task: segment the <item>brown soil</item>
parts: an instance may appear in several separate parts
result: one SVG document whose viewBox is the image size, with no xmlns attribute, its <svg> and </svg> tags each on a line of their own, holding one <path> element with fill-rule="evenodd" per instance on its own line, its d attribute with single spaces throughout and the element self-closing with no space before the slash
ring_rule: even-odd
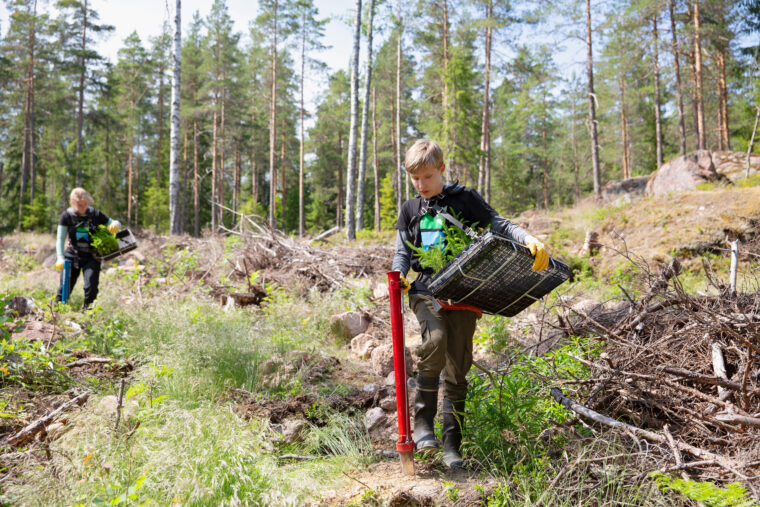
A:
<svg viewBox="0 0 760 507">
<path fill-rule="evenodd" d="M 494 482 L 493 478 L 483 477 L 483 473 L 464 470 L 447 470 L 441 462 L 433 459 L 415 460 L 415 476 L 407 476 L 401 473 L 399 461 L 395 457 L 373 465 L 360 473 L 346 474 L 351 480 L 343 490 L 325 492 L 320 499 L 311 505 L 345 505 L 359 502 L 364 496 L 365 505 L 415 506 L 452 505 L 462 506 L 471 505 L 480 505 L 492 493 Z M 368 494 L 369 489 L 373 495 Z"/>
</svg>

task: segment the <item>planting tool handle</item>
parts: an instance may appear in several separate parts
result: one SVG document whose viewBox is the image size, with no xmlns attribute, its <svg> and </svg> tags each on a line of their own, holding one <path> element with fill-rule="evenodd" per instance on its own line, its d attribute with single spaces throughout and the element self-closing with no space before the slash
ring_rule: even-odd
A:
<svg viewBox="0 0 760 507">
<path fill-rule="evenodd" d="M 388 274 L 393 351 L 399 435 L 397 446 L 401 459 L 402 473 L 414 475 L 413 458 L 414 443 L 411 437 L 408 396 L 406 378 L 404 333 L 402 309 L 403 303 L 403 292 L 400 280 L 401 272 L 391 270 Z"/>
<path fill-rule="evenodd" d="M 71 260 L 65 259 L 63 265 L 63 269 L 61 273 L 62 280 L 61 283 L 61 302 L 65 304 L 68 302 L 70 291 L 71 265 Z"/>
</svg>

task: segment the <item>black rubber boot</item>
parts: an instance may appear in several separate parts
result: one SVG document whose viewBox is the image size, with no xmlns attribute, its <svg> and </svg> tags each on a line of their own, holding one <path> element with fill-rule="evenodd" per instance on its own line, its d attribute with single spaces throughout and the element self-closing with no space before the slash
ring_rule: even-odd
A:
<svg viewBox="0 0 760 507">
<path fill-rule="evenodd" d="M 462 441 L 462 434 L 464 427 L 464 418 L 465 400 L 453 401 L 444 397 L 442 409 L 443 423 L 443 459 L 446 466 L 453 469 L 463 467 L 463 460 L 460 452 L 460 448 Z"/>
<path fill-rule="evenodd" d="M 434 419 L 437 411 L 438 393 L 439 382 L 437 378 L 418 375 L 414 406 L 414 427 L 413 434 L 416 447 L 418 451 L 432 454 L 438 452 L 440 445 L 440 441 L 435 437 L 434 428 Z"/>
</svg>

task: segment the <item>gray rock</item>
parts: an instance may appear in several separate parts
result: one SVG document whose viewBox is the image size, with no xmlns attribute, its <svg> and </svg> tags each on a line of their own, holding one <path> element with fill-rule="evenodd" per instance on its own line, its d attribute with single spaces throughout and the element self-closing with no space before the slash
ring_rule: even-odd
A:
<svg viewBox="0 0 760 507">
<path fill-rule="evenodd" d="M 365 428 L 369 431 L 381 425 L 386 421 L 387 417 L 384 410 L 378 406 L 367 411 L 365 415 L 364 422 Z"/>
<path fill-rule="evenodd" d="M 350 311 L 331 316 L 330 322 L 330 331 L 333 336 L 348 342 L 358 335 L 365 332 L 368 328 L 370 324 L 370 318 L 368 314 L 364 312 Z"/>
<path fill-rule="evenodd" d="M 376 384 L 367 384 L 362 387 L 362 391 L 365 392 L 369 392 L 373 393 L 380 389 L 380 386 Z"/>
<path fill-rule="evenodd" d="M 286 445 L 301 440 L 303 436 L 303 432 L 307 425 L 305 421 L 300 419 L 291 419 L 285 421 L 282 426 L 283 441 Z"/>
<path fill-rule="evenodd" d="M 366 333 L 362 333 L 352 338 L 350 347 L 353 352 L 362 359 L 369 359 L 371 352 L 381 343 L 371 335 Z"/>
<path fill-rule="evenodd" d="M 9 305 L 7 309 L 17 312 L 18 316 L 22 317 L 37 312 L 39 309 L 35 302 L 31 298 L 23 296 L 14 296 L 11 300 Z"/>
<path fill-rule="evenodd" d="M 649 176 L 643 176 L 641 177 L 636 177 L 623 180 L 613 180 L 604 185 L 602 189 L 602 198 L 609 202 L 614 202 L 621 205 L 624 202 L 630 202 L 633 198 L 643 196 Z"/>
<path fill-rule="evenodd" d="M 387 343 L 379 346 L 373 350 L 370 357 L 373 371 L 376 375 L 385 377 L 390 373 L 394 371 L 393 348 L 391 343 Z M 411 376 L 413 369 L 413 362 L 411 354 L 407 348 L 405 348 L 405 354 L 406 358 L 405 362 L 407 374 Z"/>
<path fill-rule="evenodd" d="M 657 196 L 673 192 L 694 191 L 698 184 L 709 182 L 730 182 L 727 177 L 717 172 L 710 152 L 706 150 L 699 150 L 689 154 L 675 158 L 664 164 L 649 178 L 645 191 L 645 196 Z"/>
<path fill-rule="evenodd" d="M 386 397 L 386 398 L 382 399 L 379 404 L 382 409 L 387 411 L 391 411 L 396 409 L 397 407 L 396 397 Z"/>
</svg>

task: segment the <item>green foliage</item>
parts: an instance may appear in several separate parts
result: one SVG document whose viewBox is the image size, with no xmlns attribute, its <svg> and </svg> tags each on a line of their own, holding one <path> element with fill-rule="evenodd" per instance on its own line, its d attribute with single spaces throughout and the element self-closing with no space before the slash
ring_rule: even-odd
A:
<svg viewBox="0 0 760 507">
<path fill-rule="evenodd" d="M 655 471 L 651 476 L 655 479 L 658 486 L 662 491 L 677 491 L 692 500 L 699 502 L 708 507 L 747 507 L 760 505 L 757 501 L 751 498 L 750 493 L 742 483 L 731 483 L 722 488 L 711 482 L 701 482 L 670 477 Z"/>
<path fill-rule="evenodd" d="M 42 390 L 50 392 L 63 392 L 73 384 L 73 380 L 63 367 L 56 363 L 56 358 L 63 353 L 59 345 L 55 344 L 48 348 L 45 342 L 38 340 L 33 341 L 22 339 L 15 340 L 4 337 L 0 343 L 0 387 L 17 386 L 32 390 Z"/>
<path fill-rule="evenodd" d="M 92 232 L 92 238 L 91 245 L 95 248 L 99 255 L 104 256 L 118 250 L 118 241 L 116 238 L 115 234 L 111 234 L 105 225 L 99 225 L 96 230 Z"/>
<path fill-rule="evenodd" d="M 556 422 L 567 420 L 571 415 L 547 395 L 550 387 L 560 379 L 584 379 L 589 375 L 588 368 L 571 356 L 576 355 L 593 355 L 598 353 L 598 345 L 588 340 L 577 340 L 544 356 L 519 356 L 514 359 L 512 368 L 499 378 L 486 376 L 471 376 L 467 404 L 468 427 L 464 446 L 465 452 L 478 462 L 492 470 L 506 472 L 526 455 L 533 456 L 533 462 L 523 462 L 526 467 L 543 467 L 540 461 L 546 446 L 535 437 Z"/>
<path fill-rule="evenodd" d="M 430 246 L 426 251 L 423 246 L 416 247 L 410 242 L 406 242 L 413 254 L 418 258 L 421 265 L 425 268 L 432 268 L 436 273 L 444 268 L 447 264 L 470 244 L 474 240 L 466 234 L 461 228 L 447 222 L 444 229 L 445 245 L 434 244 Z M 455 213 L 455 218 L 459 218 Z"/>
<path fill-rule="evenodd" d="M 397 221 L 396 200 L 396 193 L 392 183 L 392 176 L 390 172 L 382 179 L 382 184 L 380 188 L 380 205 L 381 227 L 383 230 L 394 229 Z"/>
<path fill-rule="evenodd" d="M 25 205 L 21 224 L 23 229 L 29 230 L 46 231 L 50 230 L 53 221 L 50 215 L 50 208 L 44 193 L 38 193 L 35 197 L 32 205 Z"/>
</svg>

